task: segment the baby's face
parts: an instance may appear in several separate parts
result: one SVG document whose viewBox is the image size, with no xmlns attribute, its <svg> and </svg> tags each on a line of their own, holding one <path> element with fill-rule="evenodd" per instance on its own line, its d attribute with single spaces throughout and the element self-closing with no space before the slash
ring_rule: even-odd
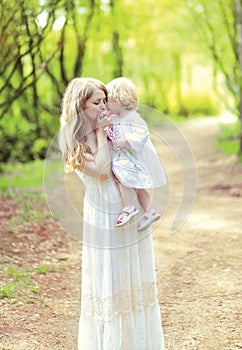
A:
<svg viewBox="0 0 242 350">
<path fill-rule="evenodd" d="M 121 110 L 122 112 L 122 107 L 120 103 L 116 100 L 115 100 L 110 97 L 109 96 L 107 104 L 107 108 L 111 111 L 112 114 L 120 114 Z"/>
</svg>

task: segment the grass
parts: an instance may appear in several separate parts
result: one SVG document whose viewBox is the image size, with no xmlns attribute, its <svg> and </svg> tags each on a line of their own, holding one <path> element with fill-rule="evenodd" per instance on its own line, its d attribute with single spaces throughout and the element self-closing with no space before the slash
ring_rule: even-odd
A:
<svg viewBox="0 0 242 350">
<path fill-rule="evenodd" d="M 13 345 L 10 345 L 6 343 L 0 343 L 0 350 L 13 350 L 14 349 Z"/>
<path fill-rule="evenodd" d="M 2 172 L 0 180 L 0 193 L 9 196 L 11 196 L 13 189 L 17 188 L 22 189 L 23 195 L 25 192 L 23 191 L 27 190 L 29 197 L 30 193 L 29 189 L 36 188 L 40 188 L 43 183 L 43 177 L 44 161 L 40 160 L 37 160 L 26 163 L 8 163 L 2 165 Z M 24 194 L 22 199 L 24 200 Z"/>
<path fill-rule="evenodd" d="M 44 161 L 38 160 L 27 163 L 10 163 L 1 165 L 0 189 L 0 193 L 3 197 L 14 198 L 14 201 L 17 202 L 17 208 L 16 213 L 9 218 L 6 224 L 9 233 L 13 233 L 26 227 L 26 223 L 33 221 L 38 221 L 44 219 L 47 215 L 45 211 L 38 209 L 43 207 L 43 203 L 45 199 L 43 188 L 43 177 Z M 0 299 L 6 299 L 15 302 L 19 300 L 22 300 L 28 303 L 33 303 L 36 298 L 36 293 L 38 293 L 38 285 L 33 279 L 34 274 L 46 273 L 55 271 L 55 267 L 42 265 L 38 267 L 33 271 L 26 271 L 15 266 L 9 265 L 1 272 Z"/>
<path fill-rule="evenodd" d="M 43 188 L 43 177 L 44 161 L 37 160 L 26 163 L 11 163 L 3 164 L 0 180 L 0 195 L 9 198 L 14 198 L 18 205 L 18 215 L 10 220 L 8 224 L 11 225 L 17 222 L 20 223 L 26 221 L 38 221 L 44 219 L 47 215 L 37 208 L 43 204 L 38 204 L 45 202 L 45 196 Z"/>
<path fill-rule="evenodd" d="M 0 298 L 2 299 L 4 298 L 17 300 L 21 295 L 21 298 L 24 297 L 29 299 L 29 296 L 34 293 L 38 293 L 38 287 L 34 282 L 31 273 L 27 271 L 21 270 L 18 268 L 14 266 L 10 265 L 5 268 L 3 275 L 5 280 L 6 280 L 6 284 L 1 286 L 0 289 Z"/>
<path fill-rule="evenodd" d="M 16 234 L 26 229 L 27 225 L 32 222 L 36 222 L 43 219 L 49 218 L 50 214 L 45 205 L 45 197 L 43 187 L 43 176 L 45 161 L 37 160 L 26 163 L 10 163 L 1 165 L 0 182 L 0 195 L 2 196 L 3 210 L 3 214 L 7 213 L 6 220 L 6 229 L 8 234 Z M 41 274 L 47 274 L 56 272 L 57 268 L 53 265 L 41 264 L 39 266 L 23 268 L 12 264 L 9 264 L 1 269 L 0 278 L 0 299 L 10 305 L 19 306 L 37 302 L 42 296 L 40 293 L 38 281 Z M 8 209 L 7 205 L 11 206 L 12 201 L 14 203 L 13 210 L 8 217 Z M 55 169 L 49 166 L 48 170 L 51 174 Z M 11 199 L 6 205 L 4 203 L 6 197 Z M 47 302 L 44 306 L 48 307 Z M 0 350 L 2 348 L 0 342 Z"/>
<path fill-rule="evenodd" d="M 230 155 L 235 154 L 237 154 L 239 150 L 239 142 L 240 128 L 240 124 L 238 120 L 237 122 L 228 124 L 225 124 L 221 125 L 220 130 L 217 136 L 216 145 L 217 148 L 221 150 L 226 154 Z"/>
<path fill-rule="evenodd" d="M 15 294 L 14 290 L 14 286 L 12 282 L 10 282 L 5 285 L 6 286 L 1 286 L 0 289 L 0 299 L 5 298 L 9 298 L 7 299 L 14 298 Z"/>
<path fill-rule="evenodd" d="M 2 279 L 6 282 L 0 288 L 0 300 L 5 298 L 9 300 L 19 300 L 28 302 L 33 302 L 33 296 L 34 294 L 36 299 L 36 293 L 38 293 L 39 287 L 33 279 L 34 274 L 43 274 L 52 273 L 57 270 L 56 266 L 52 265 L 41 265 L 37 267 L 32 271 L 26 271 L 15 266 L 10 265 L 5 268 L 3 272 L 3 277 Z"/>
<path fill-rule="evenodd" d="M 39 274 L 45 274 L 49 272 L 54 272 L 56 271 L 56 267 L 52 265 L 42 265 L 36 268 L 36 272 Z"/>
</svg>

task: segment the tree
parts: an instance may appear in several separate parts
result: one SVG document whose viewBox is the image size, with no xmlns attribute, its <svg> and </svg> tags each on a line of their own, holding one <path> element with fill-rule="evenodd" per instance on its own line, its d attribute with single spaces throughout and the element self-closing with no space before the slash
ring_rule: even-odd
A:
<svg viewBox="0 0 242 350">
<path fill-rule="evenodd" d="M 212 2 L 206 0 L 189 0 L 190 7 L 206 39 L 209 50 L 201 50 L 201 40 L 198 42 L 193 19 L 184 3 L 177 0 L 148 1 L 140 0 L 133 2 L 126 0 L 20 0 L 14 4 L 7 0 L 0 0 L 0 119 L 0 143 L 2 150 L 0 161 L 7 161 L 12 158 L 24 161 L 38 156 L 43 157 L 51 139 L 59 129 L 59 120 L 61 99 L 66 86 L 74 76 L 93 76 L 105 82 L 122 75 L 129 77 L 137 85 L 141 103 L 156 108 L 169 115 L 182 113 L 187 116 L 192 112 L 203 112 L 210 113 L 208 99 L 202 100 L 204 91 L 209 94 L 212 90 L 211 84 L 205 91 L 200 88 L 197 100 L 193 96 L 193 79 L 189 80 L 189 76 L 193 76 L 193 66 L 199 61 L 210 67 L 211 58 L 208 53 L 213 54 L 215 77 L 222 71 L 225 77 L 225 81 L 236 103 L 239 70 L 236 64 L 235 45 L 232 50 L 227 50 L 235 36 L 234 15 L 229 5 L 232 0 L 225 0 L 219 12 L 217 7 L 223 0 Z M 221 9 L 226 12 L 226 22 Z M 201 7 L 201 1 L 205 4 Z"/>
<path fill-rule="evenodd" d="M 6 161 L 12 157 L 20 160 L 33 159 L 35 155 L 44 156 L 50 140 L 56 131 L 59 124 L 59 104 L 64 89 L 69 80 L 82 74 L 83 65 L 88 37 L 88 32 L 96 6 L 95 0 L 86 1 L 84 6 L 73 0 L 57 0 L 37 2 L 30 0 L 21 0 L 14 4 L 6 0 L 1 0 L 0 5 L 0 43 L 1 47 L 0 64 L 0 132 L 2 147 L 1 161 Z M 56 23 L 62 19 L 62 24 L 55 30 Z M 70 48 L 70 37 L 72 47 Z M 72 54 L 70 59 L 70 49 Z"/>
<path fill-rule="evenodd" d="M 41 49 L 41 47 L 48 34 L 50 25 L 54 20 L 54 5 L 57 5 L 58 1 L 53 2 L 48 8 L 49 14 L 45 26 L 41 28 L 38 25 L 36 19 L 42 10 L 39 6 L 32 7 L 32 1 L 26 1 L 20 0 L 17 5 L 6 1 L 1 1 L 0 42 L 2 50 L 0 58 L 0 64 L 1 68 L 0 75 L 0 113 L 1 121 L 0 125 L 1 141 L 3 144 L 2 160 L 7 160 L 18 147 L 22 148 L 20 159 L 25 159 L 28 148 L 32 147 L 33 140 L 42 138 L 42 128 L 40 118 L 40 113 L 41 99 L 38 90 L 38 82 L 45 70 L 44 68 L 56 53 L 56 49 L 48 56 L 43 59 Z M 18 118 L 14 119 L 13 116 L 18 112 Z M 23 122 L 21 123 L 20 115 L 23 116 Z M 26 143 L 22 140 L 26 135 Z M 34 138 L 30 137 L 34 134 Z M 21 142 L 23 147 L 20 146 Z"/>
<path fill-rule="evenodd" d="M 240 118 L 240 126 L 241 124 L 240 131 L 240 143 L 239 154 L 241 157 L 242 153 L 242 0 L 235 0 L 235 13 L 237 32 L 237 42 L 238 62 L 238 74 L 237 72 L 238 77 L 238 81 L 239 85 L 238 90 L 238 97 L 239 101 L 238 103 L 238 107 Z"/>
<path fill-rule="evenodd" d="M 113 78 L 121 77 L 123 74 L 123 56 L 120 37 L 120 33 L 119 32 L 116 24 L 118 15 L 115 12 L 115 0 L 110 0 L 110 4 L 112 20 L 112 48 L 113 54 L 115 57 L 116 64 L 114 65 Z"/>
<path fill-rule="evenodd" d="M 230 95 L 233 99 L 232 105 L 224 94 L 224 90 L 219 88 L 220 84 L 216 81 L 215 88 L 217 85 L 217 92 L 233 112 L 238 115 L 241 126 L 242 124 L 242 52 L 242 12 L 241 8 L 242 0 L 220 0 L 213 2 L 205 0 L 196 1 L 190 1 L 186 4 L 191 10 L 199 31 L 201 39 L 209 51 L 212 58 L 216 76 L 219 77 L 221 73 L 224 76 L 225 86 Z M 239 155 L 242 155 L 242 129 L 240 135 Z"/>
</svg>

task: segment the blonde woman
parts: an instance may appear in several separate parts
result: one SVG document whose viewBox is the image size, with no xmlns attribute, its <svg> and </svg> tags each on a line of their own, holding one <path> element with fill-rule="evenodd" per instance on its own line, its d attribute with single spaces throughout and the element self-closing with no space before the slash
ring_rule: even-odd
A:
<svg viewBox="0 0 242 350">
<path fill-rule="evenodd" d="M 148 189 L 152 189 L 166 185 L 166 178 L 164 169 L 158 157 L 149 135 L 149 131 L 146 123 L 137 111 L 138 105 L 138 98 L 135 86 L 130 80 L 124 77 L 120 77 L 113 80 L 107 84 L 108 94 L 109 92 L 108 107 L 115 116 L 112 118 L 113 122 L 113 142 L 112 167 L 113 172 L 120 182 L 120 191 L 123 199 L 124 207 L 117 220 L 117 226 L 121 226 L 127 223 L 139 211 L 133 204 L 133 197 L 132 188 L 135 189 L 138 197 L 139 203 L 143 210 L 143 214 L 140 221 L 138 231 L 147 230 L 152 223 L 161 217 L 152 207 L 152 203 Z"/>
<path fill-rule="evenodd" d="M 163 349 L 163 338 L 158 300 L 156 290 L 154 258 L 152 235 L 147 235 L 141 240 L 137 230 L 137 220 L 132 220 L 123 227 L 119 228 L 115 227 L 117 213 L 122 209 L 122 202 L 117 184 L 111 172 L 111 153 L 110 143 L 107 139 L 104 129 L 110 122 L 106 114 L 107 91 L 105 87 L 100 81 L 90 78 L 75 78 L 69 84 L 63 97 L 60 136 L 60 145 L 65 163 L 67 172 L 74 170 L 85 185 L 83 217 L 82 274 L 81 303 L 81 311 L 78 336 L 78 350 L 158 350 Z"/>
</svg>

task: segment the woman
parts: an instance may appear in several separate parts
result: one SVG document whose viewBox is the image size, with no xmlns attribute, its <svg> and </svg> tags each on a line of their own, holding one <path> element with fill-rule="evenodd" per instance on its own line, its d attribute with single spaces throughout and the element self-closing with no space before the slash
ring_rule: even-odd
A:
<svg viewBox="0 0 242 350">
<path fill-rule="evenodd" d="M 100 81 L 90 78 L 75 78 L 69 84 L 63 97 L 60 136 L 60 146 L 66 165 L 66 171 L 75 170 L 85 185 L 83 224 L 81 311 L 79 324 L 78 345 L 78 350 L 158 350 L 163 349 L 163 339 L 160 316 L 159 304 L 157 299 L 152 235 L 147 231 L 141 234 L 137 232 L 137 220 L 135 216 L 123 227 L 115 227 L 117 214 L 122 208 L 122 202 L 117 185 L 112 175 L 110 164 L 111 160 L 111 150 L 104 129 L 109 123 L 106 106 L 107 98 L 107 91 L 105 87 Z"/>
</svg>

